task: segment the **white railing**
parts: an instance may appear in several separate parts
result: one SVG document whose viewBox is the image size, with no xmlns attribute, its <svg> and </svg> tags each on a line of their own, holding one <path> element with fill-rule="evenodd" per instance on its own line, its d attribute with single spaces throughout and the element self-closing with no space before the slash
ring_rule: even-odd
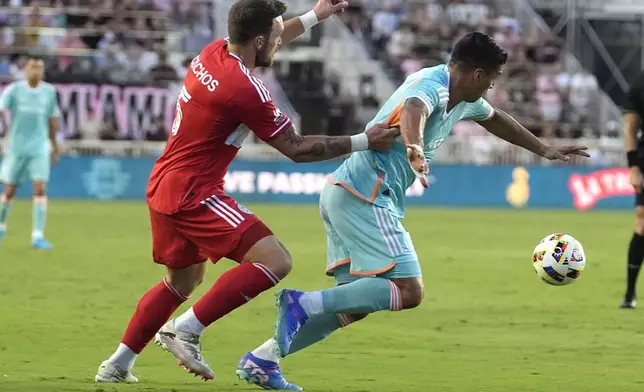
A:
<svg viewBox="0 0 644 392">
<path fill-rule="evenodd" d="M 433 163 L 486 165 L 493 164 L 501 164 L 546 165 L 551 163 L 493 136 L 474 136 L 462 137 L 454 136 L 445 141 L 433 159 Z M 62 143 L 62 150 L 65 155 L 74 156 L 112 156 L 155 157 L 160 156 L 166 143 L 160 142 L 103 141 L 83 141 L 69 140 Z M 554 142 L 558 145 L 568 145 L 583 144 L 588 145 L 592 159 L 573 159 L 573 164 L 586 164 L 612 166 L 625 164 L 625 156 L 622 141 L 618 139 L 601 138 L 599 139 L 577 139 L 571 140 L 559 139 Z M 239 153 L 240 158 L 252 160 L 287 160 L 282 154 L 265 143 L 246 143 Z"/>
</svg>

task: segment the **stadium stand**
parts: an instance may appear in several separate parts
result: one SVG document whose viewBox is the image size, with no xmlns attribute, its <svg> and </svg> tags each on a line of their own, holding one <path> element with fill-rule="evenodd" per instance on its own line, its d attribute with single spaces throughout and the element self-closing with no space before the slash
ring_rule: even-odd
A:
<svg viewBox="0 0 644 392">
<path fill-rule="evenodd" d="M 485 97 L 494 105 L 511 113 L 538 136 L 549 138 L 597 138 L 604 143 L 618 125 L 606 119 L 601 90 L 593 74 L 566 66 L 567 51 L 564 40 L 525 23 L 513 7 L 491 0 L 353 0 L 349 10 L 324 26 L 314 28 L 311 33 L 281 52 L 274 68 L 257 71 L 277 102 L 308 133 L 348 134 L 358 132 L 389 90 L 381 88 L 384 76 L 393 87 L 407 75 L 424 67 L 446 62 L 453 42 L 468 31 L 479 30 L 493 35 L 510 53 L 510 60 L 502 78 Z M 47 61 L 47 80 L 57 85 L 64 118 L 62 137 L 68 140 L 99 141 L 163 141 L 171 123 L 178 84 L 194 54 L 215 37 L 221 35 L 227 8 L 233 0 L 1 0 L 0 5 L 0 79 L 5 83 L 22 77 L 21 67 L 27 53 L 39 54 Z M 454 130 L 454 140 L 437 159 L 461 159 L 479 163 L 522 161 L 521 153 L 489 138 L 476 123 L 460 123 Z M 356 47 L 342 36 L 330 37 L 345 29 L 370 57 L 377 60 L 375 67 L 363 61 L 358 68 L 342 60 L 349 51 L 355 52 Z M 311 0 L 289 1 L 293 13 L 310 6 Z M 330 53 L 344 45 L 344 52 Z"/>
<path fill-rule="evenodd" d="M 494 105 L 510 112 L 539 136 L 579 137 L 592 136 L 599 131 L 590 125 L 597 124 L 594 107 L 598 104 L 598 85 L 594 76 L 586 72 L 570 74 L 564 71 L 562 62 L 565 45 L 553 36 L 546 36 L 537 31 L 524 31 L 519 21 L 509 14 L 502 13 L 491 2 L 472 0 L 446 1 L 406 1 L 366 1 L 354 6 L 346 16 L 341 16 L 354 33 L 359 36 L 368 47 L 372 56 L 383 63 L 391 77 L 398 81 L 421 68 L 447 62 L 453 43 L 464 34 L 473 30 L 483 31 L 493 36 L 511 55 L 503 77 L 488 94 L 487 99 Z"/>
</svg>

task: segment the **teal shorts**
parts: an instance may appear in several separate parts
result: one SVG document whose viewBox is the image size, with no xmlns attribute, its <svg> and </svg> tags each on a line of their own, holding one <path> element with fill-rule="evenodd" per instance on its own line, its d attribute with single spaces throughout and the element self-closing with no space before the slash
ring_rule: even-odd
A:
<svg viewBox="0 0 644 392">
<path fill-rule="evenodd" d="M 323 189 L 320 198 L 320 209 L 327 236 L 327 275 L 334 276 L 337 284 L 344 284 L 366 276 L 381 276 L 387 278 L 418 278 L 422 276 L 418 259 L 409 234 L 403 227 L 400 221 L 390 210 L 372 204 L 355 196 L 343 187 L 327 183 Z"/>
<path fill-rule="evenodd" d="M 0 168 L 0 179 L 3 183 L 8 184 L 17 185 L 22 183 L 26 180 L 48 182 L 50 173 L 50 154 L 42 154 L 30 156 L 26 155 L 17 155 L 7 152 L 2 158 L 2 164 Z"/>
</svg>

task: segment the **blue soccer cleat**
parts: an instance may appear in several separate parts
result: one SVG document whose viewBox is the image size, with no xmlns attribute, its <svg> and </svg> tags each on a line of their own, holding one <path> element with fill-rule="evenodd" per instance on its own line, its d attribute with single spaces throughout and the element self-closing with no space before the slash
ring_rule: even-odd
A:
<svg viewBox="0 0 644 392">
<path fill-rule="evenodd" d="M 32 240 L 32 247 L 36 249 L 45 250 L 49 250 L 53 249 L 53 245 L 43 238 L 41 237 L 42 238 L 37 238 Z"/>
<path fill-rule="evenodd" d="M 1 227 L 0 228 L 0 244 L 1 244 L 6 234 L 6 229 L 5 229 Z"/>
<path fill-rule="evenodd" d="M 290 347 L 297 334 L 303 325 L 307 322 L 309 318 L 305 311 L 299 303 L 299 299 L 305 292 L 295 290 L 285 289 L 277 293 L 277 304 L 276 304 L 278 316 L 276 327 L 276 339 L 280 355 L 284 357 L 289 353 Z"/>
<path fill-rule="evenodd" d="M 278 363 L 258 358 L 249 352 L 240 361 L 236 373 L 240 380 L 244 380 L 251 384 L 256 385 L 266 390 L 287 390 L 302 391 L 302 388 L 294 384 L 288 383 L 284 378 Z"/>
</svg>

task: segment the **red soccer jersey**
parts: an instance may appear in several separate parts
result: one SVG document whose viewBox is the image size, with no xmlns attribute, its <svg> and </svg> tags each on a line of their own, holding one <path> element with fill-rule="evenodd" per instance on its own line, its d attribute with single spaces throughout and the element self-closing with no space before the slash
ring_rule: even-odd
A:
<svg viewBox="0 0 644 392">
<path fill-rule="evenodd" d="M 216 192 L 223 191 L 224 177 L 230 164 L 251 131 L 265 142 L 277 137 L 291 126 L 291 120 L 273 104 L 268 91 L 259 79 L 255 78 L 240 58 L 227 50 L 227 40 L 219 40 L 210 44 L 191 62 L 177 101 L 175 118 L 168 142 L 163 153 L 155 163 L 147 188 L 147 198 L 149 206 L 160 213 L 171 214 L 180 210 L 185 203 L 195 198 L 202 200 Z"/>
</svg>

